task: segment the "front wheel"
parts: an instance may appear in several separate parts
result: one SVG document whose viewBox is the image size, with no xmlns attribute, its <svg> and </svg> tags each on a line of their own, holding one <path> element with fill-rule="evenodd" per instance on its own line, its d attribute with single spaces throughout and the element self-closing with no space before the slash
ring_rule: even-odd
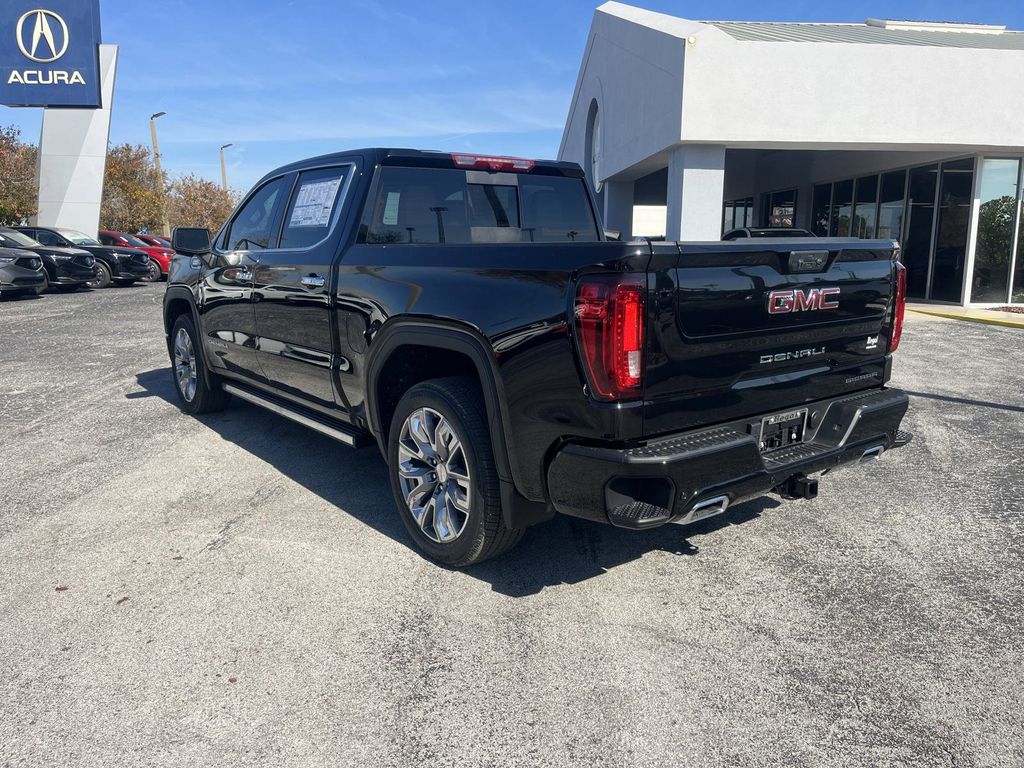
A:
<svg viewBox="0 0 1024 768">
<path fill-rule="evenodd" d="M 388 461 L 393 493 L 405 526 L 421 550 L 434 560 L 448 566 L 468 566 L 498 555 L 511 548 L 521 539 L 523 530 L 506 528 L 502 514 L 498 480 L 483 401 L 476 383 L 459 376 L 428 381 L 414 386 L 401 399 L 393 416 L 388 445 Z"/>
<path fill-rule="evenodd" d="M 186 412 L 192 414 L 203 414 L 222 410 L 227 406 L 230 396 L 217 385 L 209 386 L 205 372 L 205 364 L 198 350 L 198 338 L 191 317 L 184 315 L 177 319 L 172 328 L 171 343 L 172 374 L 180 407 Z"/>
<path fill-rule="evenodd" d="M 159 263 L 152 259 L 150 259 L 148 266 L 149 271 L 142 280 L 149 282 L 160 282 L 162 279 L 162 271 Z"/>
<path fill-rule="evenodd" d="M 105 263 L 97 261 L 96 266 L 96 274 L 94 278 L 86 283 L 90 288 L 99 289 L 106 288 L 110 286 L 112 282 L 112 274 L 110 269 Z"/>
</svg>

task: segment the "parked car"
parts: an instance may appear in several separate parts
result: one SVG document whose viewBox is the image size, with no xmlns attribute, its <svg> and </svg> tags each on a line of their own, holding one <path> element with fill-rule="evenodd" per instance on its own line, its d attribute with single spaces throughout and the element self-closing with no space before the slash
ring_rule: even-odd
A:
<svg viewBox="0 0 1024 768">
<path fill-rule="evenodd" d="M 28 253 L 24 251 L 0 247 L 0 295 L 5 297 L 13 295 L 21 295 L 38 292 L 39 287 L 43 285 L 45 279 L 41 259 L 38 255 Z"/>
<path fill-rule="evenodd" d="M 405 150 L 368 149 L 315 158 L 275 170 L 256 184 L 213 241 L 208 230 L 176 230 L 172 242 L 178 254 L 164 299 L 163 319 L 174 385 L 182 409 L 196 414 L 223 409 L 233 394 L 352 446 L 375 442 L 388 463 L 394 500 L 410 536 L 428 556 L 451 566 L 466 566 L 511 548 L 527 527 L 561 513 L 636 530 L 706 519 L 743 500 L 773 492 L 786 499 L 815 497 L 820 475 L 843 465 L 859 465 L 911 440 L 900 428 L 909 397 L 886 386 L 902 332 L 905 278 L 894 241 L 782 239 L 721 243 L 615 242 L 605 239 L 583 171 L 576 164 Z"/>
<path fill-rule="evenodd" d="M 44 270 L 44 282 L 37 292 L 43 293 L 52 286 L 62 290 L 73 290 L 84 287 L 96 277 L 95 257 L 87 251 L 81 249 L 44 246 L 24 233 L 14 229 L 0 227 L 0 247 L 21 250 L 35 254 L 41 258 Z"/>
<path fill-rule="evenodd" d="M 173 249 L 162 246 L 155 246 L 134 235 L 104 230 L 98 232 L 99 242 L 104 245 L 135 249 L 143 251 L 150 257 L 149 268 L 149 273 L 145 280 L 153 282 L 160 281 L 167 274 L 171 260 L 175 254 Z"/>
<path fill-rule="evenodd" d="M 162 247 L 173 250 L 170 240 L 162 237 L 145 234 L 140 234 L 136 233 L 134 236 L 151 245 Z"/>
<path fill-rule="evenodd" d="M 141 250 L 102 245 L 96 240 L 80 232 L 65 228 L 27 226 L 14 228 L 28 235 L 45 246 L 52 246 L 85 250 L 93 255 L 96 260 L 96 276 L 87 284 L 94 288 L 105 288 L 113 284 L 127 286 L 150 275 L 150 259 L 148 254 Z"/>
<path fill-rule="evenodd" d="M 722 236 L 723 241 L 734 240 L 744 238 L 768 238 L 772 237 L 781 238 L 809 238 L 815 236 L 808 230 L 789 227 L 762 227 L 760 228 L 748 227 L 732 229 Z"/>
</svg>

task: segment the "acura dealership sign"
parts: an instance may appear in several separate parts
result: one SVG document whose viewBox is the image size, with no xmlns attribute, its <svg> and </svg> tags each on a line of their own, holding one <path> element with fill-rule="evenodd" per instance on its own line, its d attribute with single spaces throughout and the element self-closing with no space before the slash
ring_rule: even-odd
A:
<svg viewBox="0 0 1024 768">
<path fill-rule="evenodd" d="M 100 107 L 100 96 L 98 46 L 100 42 L 100 22 L 98 0 L 0 0 L 0 40 L 6 41 L 0 47 L 0 104 L 16 106 Z"/>
</svg>

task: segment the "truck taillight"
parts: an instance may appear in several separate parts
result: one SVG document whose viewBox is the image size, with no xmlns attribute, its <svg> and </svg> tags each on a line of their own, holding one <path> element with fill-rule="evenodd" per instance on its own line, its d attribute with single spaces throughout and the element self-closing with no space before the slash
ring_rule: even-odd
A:
<svg viewBox="0 0 1024 768">
<path fill-rule="evenodd" d="M 615 275 L 584 278 L 578 285 L 574 313 L 580 353 L 592 395 L 597 399 L 606 401 L 632 399 L 642 396 L 643 374 L 644 310 L 645 283 L 643 277 Z"/>
<path fill-rule="evenodd" d="M 895 352 L 899 346 L 903 330 L 906 300 L 906 282 L 907 270 L 902 263 L 897 262 L 895 303 L 892 330 L 889 348 L 890 353 Z"/>
</svg>

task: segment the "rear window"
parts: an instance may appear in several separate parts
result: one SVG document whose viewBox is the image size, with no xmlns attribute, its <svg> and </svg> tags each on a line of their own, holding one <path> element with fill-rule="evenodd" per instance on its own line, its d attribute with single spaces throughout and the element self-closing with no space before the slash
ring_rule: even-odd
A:
<svg viewBox="0 0 1024 768">
<path fill-rule="evenodd" d="M 600 238 L 582 179 L 558 177 L 456 170 L 391 167 L 380 168 L 376 197 L 366 213 L 364 242 L 381 244 L 437 244 L 555 242 L 595 242 Z"/>
</svg>

